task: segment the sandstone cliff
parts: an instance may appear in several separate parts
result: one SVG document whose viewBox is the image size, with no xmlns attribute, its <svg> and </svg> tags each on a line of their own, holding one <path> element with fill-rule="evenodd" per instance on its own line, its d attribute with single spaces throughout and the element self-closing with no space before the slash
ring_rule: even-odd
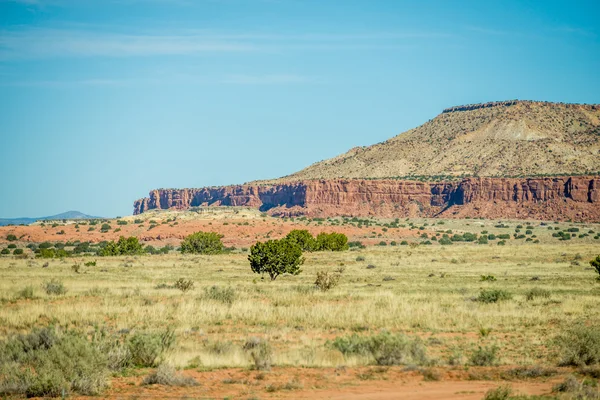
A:
<svg viewBox="0 0 600 400">
<path fill-rule="evenodd" d="M 383 217 L 469 217 L 537 219 L 600 222 L 600 176 L 578 176 L 574 177 L 514 178 L 467 178 L 460 181 L 439 183 L 395 180 L 334 179 L 330 180 L 313 180 L 267 185 L 244 185 L 191 189 L 160 189 L 151 191 L 149 197 L 138 200 L 134 203 L 134 215 L 152 209 L 186 209 L 197 206 L 242 206 L 255 208 L 273 215 L 289 216 L 304 215 L 313 217 L 336 216 L 362 216 L 375 215 Z"/>
</svg>

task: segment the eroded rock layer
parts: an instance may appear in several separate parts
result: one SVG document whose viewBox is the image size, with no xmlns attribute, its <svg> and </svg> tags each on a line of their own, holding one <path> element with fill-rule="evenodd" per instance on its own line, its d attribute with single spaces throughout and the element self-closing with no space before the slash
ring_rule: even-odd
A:
<svg viewBox="0 0 600 400">
<path fill-rule="evenodd" d="M 269 185 L 241 185 L 192 189 L 158 189 L 150 192 L 149 197 L 137 200 L 134 204 L 134 215 L 153 209 L 187 209 L 200 206 L 239 206 L 257 208 L 272 215 L 289 216 L 305 215 L 312 217 L 344 216 L 415 217 L 477 217 L 510 219 L 571 220 L 575 221 L 600 222 L 600 176 L 577 176 L 572 177 L 514 178 L 467 178 L 460 181 L 439 183 L 396 180 L 333 179 L 329 180 L 311 180 Z"/>
</svg>

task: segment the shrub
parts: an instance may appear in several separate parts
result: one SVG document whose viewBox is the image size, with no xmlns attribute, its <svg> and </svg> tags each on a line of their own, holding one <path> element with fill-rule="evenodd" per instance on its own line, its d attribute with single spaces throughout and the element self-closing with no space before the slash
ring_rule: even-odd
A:
<svg viewBox="0 0 600 400">
<path fill-rule="evenodd" d="M 53 278 L 42 285 L 45 291 L 48 295 L 61 295 L 66 293 L 66 290 L 63 283 L 57 279 Z"/>
<path fill-rule="evenodd" d="M 32 286 L 27 286 L 19 291 L 17 294 L 17 298 L 20 299 L 33 299 L 35 298 L 34 293 L 34 287 Z"/>
<path fill-rule="evenodd" d="M 453 243 L 453 242 L 449 237 L 445 235 L 439 241 L 440 244 L 443 245 L 452 245 Z"/>
<path fill-rule="evenodd" d="M 258 242 L 251 246 L 248 258 L 250 262 L 251 268 L 254 273 L 262 274 L 265 273 L 269 275 L 271 280 L 274 280 L 281 274 L 287 273 L 293 275 L 298 275 L 301 271 L 300 267 L 303 263 L 302 251 L 298 244 L 291 242 L 285 239 L 279 240 L 270 240 L 266 242 Z"/>
<path fill-rule="evenodd" d="M 551 294 L 549 290 L 541 288 L 533 288 L 526 292 L 525 296 L 528 301 L 534 300 L 536 298 L 550 298 Z"/>
<path fill-rule="evenodd" d="M 252 337 L 247 340 L 242 348 L 249 353 L 253 361 L 255 369 L 260 370 L 270 370 L 272 363 L 272 359 L 273 355 L 271 347 L 267 340 L 255 337 Z"/>
<path fill-rule="evenodd" d="M 10 244 L 6 247 L 9 249 L 15 249 L 17 247 L 16 244 Z"/>
<path fill-rule="evenodd" d="M 0 254 L 5 255 L 6 255 L 10 254 L 10 250 L 6 248 L 5 248 L 1 250 L 0 253 Z"/>
<path fill-rule="evenodd" d="M 155 384 L 171 386 L 178 386 L 182 387 L 195 386 L 200 385 L 194 378 L 186 376 L 176 371 L 174 367 L 168 364 L 160 364 L 156 371 L 145 377 L 142 382 L 142 385 L 150 385 Z"/>
<path fill-rule="evenodd" d="M 559 365 L 564 366 L 586 366 L 600 363 L 600 324 L 585 325 L 584 323 L 577 323 L 555 338 L 554 343 L 559 347 Z"/>
<path fill-rule="evenodd" d="M 510 400 L 512 392 L 512 388 L 508 385 L 504 385 L 496 388 L 488 390 L 485 394 L 483 400 Z"/>
<path fill-rule="evenodd" d="M 175 333 L 171 330 L 167 329 L 164 333 L 148 333 L 142 332 L 132 335 L 127 342 L 127 346 L 131 356 L 131 364 L 138 367 L 153 367 L 159 364 L 161 358 L 165 352 L 172 348 L 175 342 Z"/>
<path fill-rule="evenodd" d="M 111 230 L 112 228 L 109 224 L 105 223 L 103 224 L 102 224 L 101 228 L 101 232 L 105 232 Z"/>
<path fill-rule="evenodd" d="M 89 261 L 84 263 L 84 265 L 89 267 L 92 266 L 96 266 L 97 263 L 95 259 L 94 261 Z"/>
<path fill-rule="evenodd" d="M 306 251 L 311 252 L 317 250 L 317 243 L 316 239 L 312 236 L 308 230 L 292 230 L 286 237 L 289 241 L 298 244 L 302 250 L 302 251 Z"/>
<path fill-rule="evenodd" d="M 589 262 L 590 264 L 595 270 L 599 275 L 598 278 L 600 281 L 600 255 L 597 256 L 597 257 Z"/>
<path fill-rule="evenodd" d="M 496 363 L 497 357 L 498 347 L 494 346 L 487 347 L 483 347 L 479 346 L 477 350 L 473 352 L 469 359 L 470 363 L 475 366 L 491 366 Z"/>
<path fill-rule="evenodd" d="M 346 337 L 338 337 L 328 345 L 336 349 L 345 355 L 371 355 L 375 360 L 378 365 L 399 365 L 406 364 L 423 365 L 427 363 L 427 359 L 425 346 L 419 338 L 412 339 L 405 335 L 401 334 L 392 334 L 388 332 L 384 332 L 371 336 L 360 336 L 356 334 Z"/>
<path fill-rule="evenodd" d="M 341 273 L 324 271 L 317 271 L 317 275 L 316 280 L 314 284 L 322 291 L 327 291 L 331 289 L 336 286 L 341 278 L 342 274 Z"/>
<path fill-rule="evenodd" d="M 231 306 L 237 297 L 234 289 L 230 287 L 223 288 L 216 286 L 212 286 L 212 287 L 204 289 L 204 294 L 205 298 L 223 303 Z"/>
<path fill-rule="evenodd" d="M 7 240 L 10 241 L 16 241 L 17 239 L 16 235 L 12 234 L 8 234 L 6 237 Z"/>
<path fill-rule="evenodd" d="M 74 393 L 85 395 L 96 395 L 102 392 L 107 385 L 108 372 L 106 356 L 88 340 L 85 335 L 75 331 L 58 332 L 51 327 L 33 329 L 30 333 L 13 336 L 0 343 L 0 395 L 5 396 L 20 395 L 28 397 L 57 397 Z"/>
<path fill-rule="evenodd" d="M 122 235 L 117 242 L 111 241 L 106 243 L 106 244 L 102 249 L 98 251 L 98 255 L 103 256 L 135 255 L 143 254 L 143 246 L 139 241 L 137 237 L 133 237 L 126 238 Z"/>
<path fill-rule="evenodd" d="M 13 254 L 14 255 L 22 255 L 24 253 L 23 249 L 17 248 L 18 249 L 14 249 Z"/>
<path fill-rule="evenodd" d="M 214 232 L 197 232 L 188 236 L 182 241 L 180 246 L 182 254 L 219 254 L 223 252 L 224 246 L 221 240 L 223 236 Z"/>
<path fill-rule="evenodd" d="M 498 280 L 492 275 L 481 275 L 480 281 L 490 281 L 492 282 Z"/>
<path fill-rule="evenodd" d="M 316 239 L 317 245 L 317 249 L 320 251 L 341 251 L 349 249 L 348 243 L 348 239 L 346 235 L 339 233 L 334 232 L 329 234 L 323 232 L 318 235 Z"/>
<path fill-rule="evenodd" d="M 181 291 L 185 293 L 186 292 L 193 289 L 194 287 L 194 282 L 191 280 L 187 280 L 183 278 L 179 278 L 174 284 L 173 286 Z"/>
<path fill-rule="evenodd" d="M 502 300 L 508 300 L 512 299 L 512 294 L 504 290 L 498 289 L 485 289 L 480 291 L 477 301 L 484 303 L 495 303 Z"/>
</svg>

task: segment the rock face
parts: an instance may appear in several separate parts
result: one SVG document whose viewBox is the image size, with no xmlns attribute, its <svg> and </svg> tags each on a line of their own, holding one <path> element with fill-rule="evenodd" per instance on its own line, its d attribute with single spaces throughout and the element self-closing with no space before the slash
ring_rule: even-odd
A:
<svg viewBox="0 0 600 400">
<path fill-rule="evenodd" d="M 350 179 L 313 180 L 267 185 L 244 185 L 190 189 L 160 189 L 151 191 L 149 197 L 137 200 L 134 204 L 134 215 L 153 209 L 186 209 L 197 206 L 240 206 L 256 208 L 272 215 L 287 216 L 305 215 L 312 217 L 346 216 L 415 217 L 472 217 L 559 220 L 570 219 L 574 221 L 600 222 L 600 176 L 579 176 L 572 177 L 516 178 L 466 178 L 460 181 L 435 183 L 387 179 L 375 180 Z"/>
</svg>

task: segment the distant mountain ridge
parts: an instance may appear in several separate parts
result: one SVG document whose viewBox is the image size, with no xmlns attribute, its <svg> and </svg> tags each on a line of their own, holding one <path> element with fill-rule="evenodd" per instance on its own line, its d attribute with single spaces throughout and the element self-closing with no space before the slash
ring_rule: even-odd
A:
<svg viewBox="0 0 600 400">
<path fill-rule="evenodd" d="M 427 178 L 476 176 L 483 177 L 521 177 L 596 174 L 600 172 L 600 104 L 577 104 L 514 100 L 449 107 L 439 115 L 420 126 L 382 142 L 370 146 L 356 147 L 343 154 L 330 159 L 318 162 L 298 172 L 276 179 L 251 182 L 251 184 L 264 183 L 281 183 L 317 179 L 332 179 L 347 178 L 360 179 L 409 178 L 420 177 Z"/>
<path fill-rule="evenodd" d="M 27 225 L 41 220 L 60 220 L 65 219 L 69 220 L 80 219 L 98 219 L 102 217 L 91 216 L 77 211 L 68 211 L 66 212 L 51 216 L 33 218 L 29 217 L 15 218 L 4 219 L 0 219 L 0 226 L 13 225 L 19 225 L 23 224 Z"/>
</svg>

